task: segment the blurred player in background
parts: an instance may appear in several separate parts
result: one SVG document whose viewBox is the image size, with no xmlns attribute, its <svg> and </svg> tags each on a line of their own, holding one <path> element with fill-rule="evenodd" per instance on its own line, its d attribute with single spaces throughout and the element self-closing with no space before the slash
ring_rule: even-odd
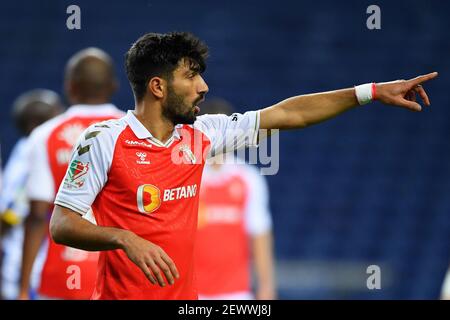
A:
<svg viewBox="0 0 450 320">
<path fill-rule="evenodd" d="M 205 166 L 202 178 L 202 185 L 200 193 L 198 227 L 195 256 L 196 260 L 196 271 L 199 299 L 216 299 L 225 300 L 250 299 L 254 298 L 268 300 L 275 298 L 274 269 L 272 235 L 272 223 L 269 205 L 269 196 L 267 182 L 257 169 L 247 164 L 236 164 L 236 158 L 224 164 L 222 160 L 228 157 L 218 157 L 217 162 Z M 231 115 L 233 109 L 231 105 L 222 99 L 212 99 L 205 102 L 201 107 L 209 114 L 224 114 Z M 252 294 L 251 281 L 251 275 L 252 265 L 255 272 L 256 288 L 256 295 Z"/>
<path fill-rule="evenodd" d="M 450 268 L 449 268 L 446 273 L 441 290 L 441 297 L 440 295 L 441 300 L 450 300 Z"/>
<path fill-rule="evenodd" d="M 4 299 L 16 299 L 19 292 L 19 281 L 21 264 L 23 240 L 23 219 L 30 213 L 25 191 L 25 185 L 31 166 L 29 159 L 29 149 L 28 138 L 32 130 L 42 123 L 59 114 L 64 110 L 58 94 L 49 90 L 37 89 L 25 93 L 18 97 L 13 105 L 12 114 L 15 123 L 22 137 L 14 147 L 4 170 L 4 185 L 1 192 L 0 201 L 1 227 L 2 248 L 4 253 L 1 269 L 2 284 L 1 290 Z M 44 255 L 41 251 L 32 276 L 32 288 L 35 289 L 38 281 Z"/>
<path fill-rule="evenodd" d="M 20 299 L 29 299 L 29 292 L 30 274 L 39 248 L 48 233 L 49 215 L 55 195 L 65 174 L 73 147 L 79 136 L 85 128 L 97 122 L 122 116 L 122 112 L 109 102 L 118 85 L 116 79 L 112 60 L 105 52 L 96 48 L 88 48 L 77 53 L 68 61 L 65 73 L 65 89 L 67 97 L 72 106 L 62 115 L 45 123 L 34 130 L 30 138 L 32 148 L 30 152 L 32 161 L 30 174 L 27 183 L 27 194 L 30 200 L 30 214 L 26 220 L 20 293 Z M 53 241 L 49 241 L 46 259 L 43 267 L 38 295 L 43 299 L 90 299 L 95 283 L 98 254 L 79 250 L 55 244 Z M 74 187 L 76 187 L 77 178 L 83 175 L 90 169 L 89 164 L 80 164 L 70 168 L 70 172 L 74 178 Z M 81 154 L 87 150 L 77 150 Z"/>
</svg>

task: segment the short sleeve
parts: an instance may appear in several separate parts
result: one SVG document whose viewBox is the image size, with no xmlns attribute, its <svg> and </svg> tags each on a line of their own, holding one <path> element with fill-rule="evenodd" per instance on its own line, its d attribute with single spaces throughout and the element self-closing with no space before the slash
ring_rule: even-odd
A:
<svg viewBox="0 0 450 320">
<path fill-rule="evenodd" d="M 73 151 L 66 174 L 60 186 L 54 203 L 61 206 L 68 208 L 82 215 L 88 213 L 92 204 L 107 181 L 109 169 L 111 165 L 115 142 L 110 132 L 105 125 L 97 124 L 86 129 L 80 137 Z"/>
<path fill-rule="evenodd" d="M 239 149 L 245 147 L 257 146 L 258 142 L 259 118 L 259 111 L 250 111 L 243 114 L 235 113 L 229 116 L 222 114 L 209 115 L 209 114 L 199 116 L 194 124 L 194 128 L 199 130 L 205 134 L 212 144 L 207 157 L 213 157 L 217 155 Z"/>
<path fill-rule="evenodd" d="M 272 222 L 269 205 L 269 198 L 268 185 L 266 179 L 261 175 L 259 173 L 257 169 L 248 165 L 245 165 L 246 169 L 246 178 L 249 188 L 249 195 L 245 215 L 247 232 L 251 235 L 259 235 L 272 229 Z"/>
</svg>

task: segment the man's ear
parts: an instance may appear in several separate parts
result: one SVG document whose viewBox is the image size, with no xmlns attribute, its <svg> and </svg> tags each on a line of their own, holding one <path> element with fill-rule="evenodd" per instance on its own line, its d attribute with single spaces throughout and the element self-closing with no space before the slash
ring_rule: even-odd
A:
<svg viewBox="0 0 450 320">
<path fill-rule="evenodd" d="M 152 78 L 151 78 L 148 84 L 148 89 L 155 97 L 159 98 L 163 98 L 165 94 L 166 82 L 165 80 L 159 77 L 154 77 Z"/>
</svg>

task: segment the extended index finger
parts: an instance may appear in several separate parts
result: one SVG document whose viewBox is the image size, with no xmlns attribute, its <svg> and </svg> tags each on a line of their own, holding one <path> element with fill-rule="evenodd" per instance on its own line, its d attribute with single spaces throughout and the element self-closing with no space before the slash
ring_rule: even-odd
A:
<svg viewBox="0 0 450 320">
<path fill-rule="evenodd" d="M 430 80 L 438 76 L 438 74 L 437 72 L 433 72 L 428 74 L 419 76 L 415 78 L 408 80 L 408 83 L 413 87 L 414 87 L 425 82 Z"/>
</svg>

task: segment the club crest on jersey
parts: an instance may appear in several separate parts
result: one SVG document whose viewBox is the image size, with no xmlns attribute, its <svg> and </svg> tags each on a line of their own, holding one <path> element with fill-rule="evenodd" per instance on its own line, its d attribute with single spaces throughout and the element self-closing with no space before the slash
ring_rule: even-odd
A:
<svg viewBox="0 0 450 320">
<path fill-rule="evenodd" d="M 136 155 L 139 159 L 135 161 L 139 164 L 150 164 L 150 161 L 146 160 L 147 154 L 146 152 L 136 152 Z"/>
<path fill-rule="evenodd" d="M 77 160 L 73 160 L 70 164 L 69 166 L 68 173 L 64 181 L 64 187 L 68 188 L 69 189 L 76 189 L 81 188 L 84 184 L 86 176 L 84 176 L 88 173 L 89 169 L 89 162 L 85 163 L 82 162 Z"/>
<path fill-rule="evenodd" d="M 196 162 L 196 158 L 195 156 L 188 145 L 184 144 L 182 144 L 179 148 L 180 152 L 182 152 L 186 160 L 190 162 L 191 164 L 195 164 Z"/>
</svg>

